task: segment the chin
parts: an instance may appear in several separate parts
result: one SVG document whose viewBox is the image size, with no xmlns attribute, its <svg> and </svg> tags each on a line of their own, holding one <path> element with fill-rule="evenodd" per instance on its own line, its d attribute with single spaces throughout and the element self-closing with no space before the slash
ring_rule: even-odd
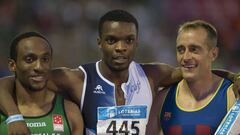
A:
<svg viewBox="0 0 240 135">
<path fill-rule="evenodd" d="M 40 91 L 44 89 L 45 87 L 46 89 L 46 83 L 42 84 L 37 84 L 31 85 L 31 89 L 35 91 Z"/>
<path fill-rule="evenodd" d="M 195 77 L 196 76 L 192 73 L 183 73 L 183 78 L 187 81 L 193 81 Z"/>
<path fill-rule="evenodd" d="M 122 71 L 128 69 L 129 65 L 130 64 L 125 63 L 127 64 L 115 65 L 113 66 L 112 69 L 118 71 Z"/>
</svg>

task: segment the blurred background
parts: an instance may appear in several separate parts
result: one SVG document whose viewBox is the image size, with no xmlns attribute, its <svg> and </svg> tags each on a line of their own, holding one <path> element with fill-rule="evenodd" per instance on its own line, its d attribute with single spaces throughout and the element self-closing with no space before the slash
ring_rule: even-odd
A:
<svg viewBox="0 0 240 135">
<path fill-rule="evenodd" d="M 98 31 L 97 27 L 99 18 L 105 13 L 112 9 L 124 9 L 130 12 L 138 19 L 140 27 L 139 30 L 139 45 L 136 56 L 136 61 L 141 62 L 164 62 L 176 67 L 175 42 L 178 26 L 186 21 L 197 19 L 203 19 L 213 24 L 217 29 L 219 33 L 219 40 L 218 44 L 221 50 L 218 60 L 214 63 L 214 67 L 227 69 L 236 72 L 240 71 L 240 0 L 23 0 L 0 0 L 0 76 L 4 76 L 10 74 L 7 67 L 7 59 L 9 55 L 9 48 L 10 42 L 15 35 L 21 32 L 28 31 L 38 31 L 45 35 L 52 44 L 54 52 L 53 62 L 53 66 L 64 66 L 74 68 L 82 64 L 99 60 L 101 55 L 97 45 L 96 39 L 98 35 Z"/>
</svg>

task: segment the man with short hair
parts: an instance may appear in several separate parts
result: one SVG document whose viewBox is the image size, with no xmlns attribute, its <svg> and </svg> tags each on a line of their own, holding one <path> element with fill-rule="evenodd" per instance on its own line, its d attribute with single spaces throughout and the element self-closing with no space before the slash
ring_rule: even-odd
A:
<svg viewBox="0 0 240 135">
<path fill-rule="evenodd" d="M 147 134 L 155 134 L 160 131 L 161 134 L 172 135 L 190 134 L 193 135 L 209 135 L 214 133 L 224 117 L 236 100 L 232 87 L 232 82 L 229 80 L 213 74 L 211 70 L 213 61 L 217 58 L 219 50 L 217 46 L 217 30 L 210 24 L 201 20 L 194 20 L 196 21 L 187 22 L 180 26 L 176 42 L 177 59 L 183 75 L 183 79 L 179 82 L 171 86 L 169 89 L 161 91 L 154 101 L 148 123 Z"/>
<path fill-rule="evenodd" d="M 46 38 L 40 34 L 35 32 L 26 32 L 19 35 L 14 38 L 11 44 L 9 64 L 9 69 L 15 73 L 14 84 L 14 89 L 13 96 L 19 110 L 23 116 L 28 128 L 30 129 L 31 134 L 40 134 L 77 135 L 83 134 L 83 122 L 82 118 L 81 113 L 77 105 L 70 101 L 65 99 L 61 96 L 56 94 L 50 90 L 46 87 L 51 69 L 52 55 L 52 48 L 50 44 Z M 7 120 L 7 115 L 1 112 L 0 115 L 0 134 L 8 134 L 7 129 L 8 129 L 7 124 L 11 123 L 18 119 L 19 120 L 23 120 L 23 117 L 21 115 L 17 115 L 10 117 Z"/>
</svg>

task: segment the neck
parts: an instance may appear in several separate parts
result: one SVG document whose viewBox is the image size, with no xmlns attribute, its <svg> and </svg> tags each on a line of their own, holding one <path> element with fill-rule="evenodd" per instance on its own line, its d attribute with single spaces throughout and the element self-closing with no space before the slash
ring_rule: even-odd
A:
<svg viewBox="0 0 240 135">
<path fill-rule="evenodd" d="M 101 73 L 105 78 L 109 80 L 115 84 L 121 84 L 125 82 L 127 82 L 129 73 L 128 74 L 128 69 L 122 70 L 113 70 L 108 67 L 102 60 L 99 64 L 99 69 Z"/>
<path fill-rule="evenodd" d="M 184 85 L 183 83 L 184 90 L 189 90 L 190 94 L 197 100 L 200 100 L 206 97 L 210 94 L 215 92 L 217 87 L 216 87 L 219 81 L 220 81 L 220 77 L 215 76 L 217 75 L 212 74 L 208 76 L 207 76 L 204 78 L 193 81 L 188 81 L 184 80 Z"/>
<path fill-rule="evenodd" d="M 41 105 L 45 104 L 46 98 L 47 100 L 48 91 L 47 89 L 43 89 L 38 91 L 34 91 L 27 88 L 24 88 L 22 84 L 17 80 L 16 81 L 16 100 L 19 105 L 36 105 L 36 104 L 41 106 Z"/>
</svg>

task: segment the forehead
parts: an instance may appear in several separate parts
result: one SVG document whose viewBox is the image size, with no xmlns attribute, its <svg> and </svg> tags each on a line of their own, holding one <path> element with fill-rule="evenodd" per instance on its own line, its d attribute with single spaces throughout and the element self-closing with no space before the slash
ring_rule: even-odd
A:
<svg viewBox="0 0 240 135">
<path fill-rule="evenodd" d="M 20 40 L 17 46 L 17 51 L 19 55 L 21 54 L 25 55 L 23 54 L 28 54 L 30 53 L 34 54 L 39 55 L 46 53 L 47 53 L 51 54 L 51 50 L 49 44 L 43 39 L 39 37 L 30 37 L 23 39 L 21 41 Z"/>
<path fill-rule="evenodd" d="M 178 34 L 177 41 L 177 46 L 182 45 L 201 45 L 206 44 L 207 33 L 204 29 L 200 28 L 196 28 L 198 29 L 192 29 L 184 30 Z"/>
<path fill-rule="evenodd" d="M 105 35 L 114 35 L 118 36 L 123 35 L 137 35 L 137 32 L 136 27 L 134 23 L 127 22 L 113 21 L 107 21 L 103 23 L 102 29 L 102 33 L 103 37 Z"/>
</svg>

